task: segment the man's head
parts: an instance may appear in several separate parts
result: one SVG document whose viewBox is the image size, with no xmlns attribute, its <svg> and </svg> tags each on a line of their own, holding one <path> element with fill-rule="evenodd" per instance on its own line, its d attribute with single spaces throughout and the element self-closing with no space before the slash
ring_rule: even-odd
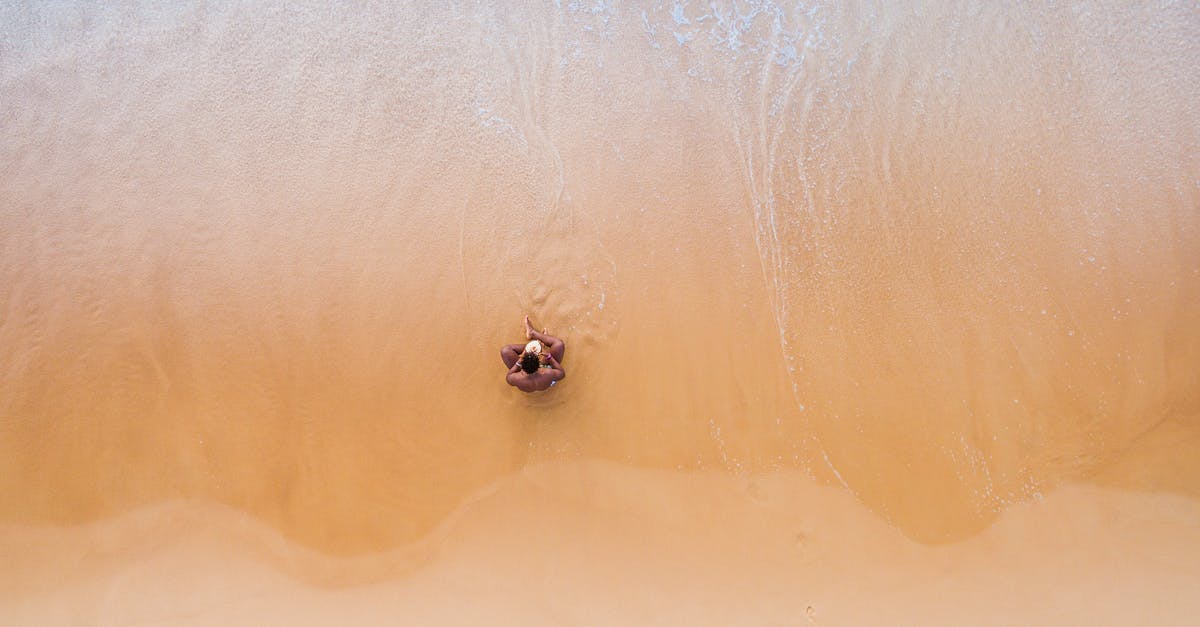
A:
<svg viewBox="0 0 1200 627">
<path fill-rule="evenodd" d="M 529 374 L 536 373 L 540 365 L 540 359 L 538 355 L 531 352 L 524 352 L 520 359 L 520 364 L 523 371 Z"/>
</svg>

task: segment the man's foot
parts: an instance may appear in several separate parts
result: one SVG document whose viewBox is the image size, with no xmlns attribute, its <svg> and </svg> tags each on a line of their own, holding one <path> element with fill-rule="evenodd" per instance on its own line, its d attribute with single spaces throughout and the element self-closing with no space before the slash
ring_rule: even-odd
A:
<svg viewBox="0 0 1200 627">
<path fill-rule="evenodd" d="M 524 318 L 524 321 L 527 341 L 528 340 L 532 339 L 533 328 L 530 322 L 529 316 L 527 314 Z"/>
</svg>

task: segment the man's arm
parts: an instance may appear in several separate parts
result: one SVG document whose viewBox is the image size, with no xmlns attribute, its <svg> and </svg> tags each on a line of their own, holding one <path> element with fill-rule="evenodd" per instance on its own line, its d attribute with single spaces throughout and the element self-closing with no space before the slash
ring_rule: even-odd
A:
<svg viewBox="0 0 1200 627">
<path fill-rule="evenodd" d="M 510 385 L 517 386 L 514 377 L 518 375 L 516 374 L 521 371 L 521 367 L 519 363 L 514 363 L 509 369 L 506 375 L 506 382 Z"/>
<path fill-rule="evenodd" d="M 566 374 L 557 360 L 552 353 L 547 356 L 547 362 L 552 366 L 551 373 L 554 381 L 560 380 L 565 378 Z"/>
</svg>

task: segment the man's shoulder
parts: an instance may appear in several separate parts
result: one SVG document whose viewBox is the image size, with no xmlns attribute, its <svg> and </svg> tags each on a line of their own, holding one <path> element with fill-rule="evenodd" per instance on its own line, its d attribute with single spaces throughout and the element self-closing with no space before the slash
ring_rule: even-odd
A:
<svg viewBox="0 0 1200 627">
<path fill-rule="evenodd" d="M 522 372 L 511 375 L 505 379 L 512 386 L 517 388 L 522 391 L 527 392 L 537 391 L 541 389 L 539 385 L 540 381 L 537 375 L 530 375 Z"/>
</svg>

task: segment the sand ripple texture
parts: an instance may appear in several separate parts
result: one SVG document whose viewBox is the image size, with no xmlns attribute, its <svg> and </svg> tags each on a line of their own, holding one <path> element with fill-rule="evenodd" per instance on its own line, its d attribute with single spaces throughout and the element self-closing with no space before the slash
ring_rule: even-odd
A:
<svg viewBox="0 0 1200 627">
<path fill-rule="evenodd" d="M 94 523 L 147 506 L 193 499 L 247 514 L 311 552 L 346 557 L 401 550 L 427 535 L 468 497 L 529 464 L 591 460 L 669 472 L 782 473 L 841 490 L 910 540 L 933 545 L 975 536 L 1008 508 L 1035 502 L 1068 481 L 1196 497 L 1200 480 L 1200 14 L 1193 3 L 1031 6 L 990 2 L 703 2 L 413 2 L 371 7 L 282 3 L 4 3 L 0 8 L 0 520 L 17 525 Z M 504 385 L 497 347 L 520 339 L 522 313 L 566 337 L 568 378 L 550 394 L 527 398 Z"/>
</svg>

